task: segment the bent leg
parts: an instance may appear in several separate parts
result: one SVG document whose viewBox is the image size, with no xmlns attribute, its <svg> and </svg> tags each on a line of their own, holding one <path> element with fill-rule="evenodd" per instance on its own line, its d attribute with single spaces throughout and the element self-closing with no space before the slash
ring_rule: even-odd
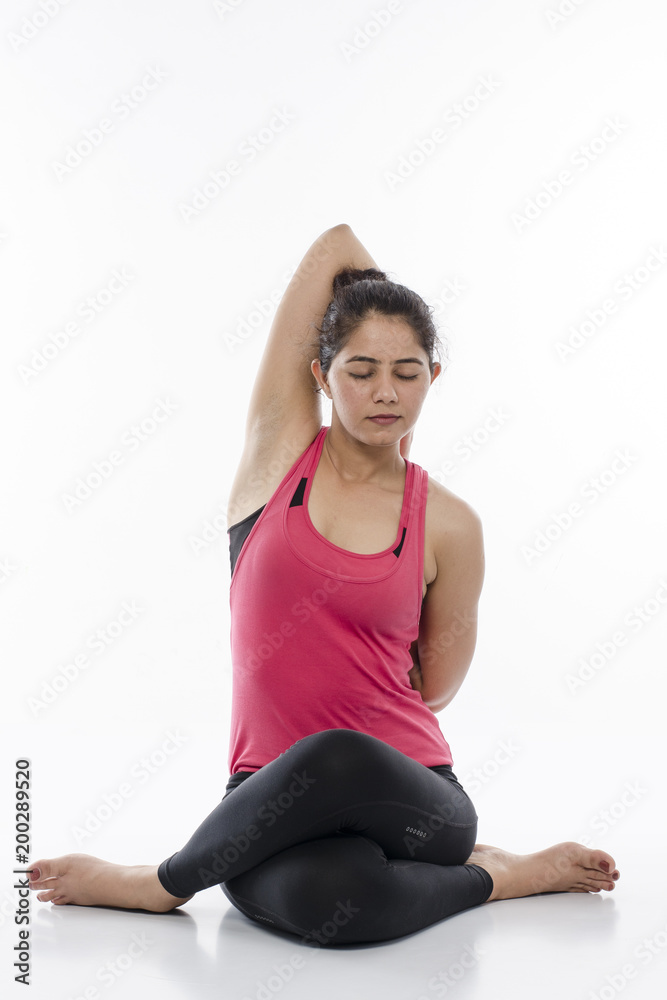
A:
<svg viewBox="0 0 667 1000">
<path fill-rule="evenodd" d="M 377 843 L 363 836 L 342 834 L 296 845 L 273 856 L 254 868 L 222 884 L 221 889 L 234 906 L 257 923 L 297 935 L 306 943 L 329 945 L 376 942 L 395 939 L 425 928 L 451 915 L 485 902 L 493 889 L 492 879 L 484 869 L 473 864 L 445 866 L 415 861 L 389 860 Z"/>
<path fill-rule="evenodd" d="M 371 838 L 391 859 L 414 860 L 440 865 L 463 865 L 475 844 L 477 816 L 468 796 L 453 776 L 450 781 L 372 736 L 350 730 L 328 730 L 303 738 L 228 794 L 202 823 L 184 847 L 158 866 L 158 877 L 165 890 L 180 898 L 236 877 L 292 846 L 347 830 Z"/>
</svg>

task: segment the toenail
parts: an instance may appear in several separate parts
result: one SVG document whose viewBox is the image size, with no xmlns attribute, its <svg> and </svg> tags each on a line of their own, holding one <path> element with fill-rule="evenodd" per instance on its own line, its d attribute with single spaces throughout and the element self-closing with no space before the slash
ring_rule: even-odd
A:
<svg viewBox="0 0 667 1000">
<path fill-rule="evenodd" d="M 39 868 L 34 868 L 29 872 L 30 881 L 35 881 L 41 879 L 41 872 Z"/>
<path fill-rule="evenodd" d="M 609 866 L 608 862 L 604 861 L 603 860 L 600 864 L 601 869 L 606 872 L 610 871 L 609 870 Z"/>
<path fill-rule="evenodd" d="M 619 878 L 619 873 L 615 872 L 612 876 L 613 879 L 616 880 Z"/>
</svg>

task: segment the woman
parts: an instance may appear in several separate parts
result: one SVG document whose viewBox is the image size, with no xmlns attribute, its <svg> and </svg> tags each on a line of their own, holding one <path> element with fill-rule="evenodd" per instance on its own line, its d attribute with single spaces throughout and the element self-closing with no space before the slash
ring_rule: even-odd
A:
<svg viewBox="0 0 667 1000">
<path fill-rule="evenodd" d="M 475 510 L 408 460 L 412 433 L 429 388 L 441 371 L 431 311 L 417 294 L 388 280 L 346 224 L 320 235 L 303 258 L 277 310 L 250 400 L 245 447 L 229 500 L 231 579 L 230 587 L 233 694 L 228 783 L 225 796 L 182 849 L 158 865 L 125 867 L 80 854 L 33 862 L 31 884 L 42 901 L 170 911 L 206 887 L 219 883 L 229 900 L 251 919 L 321 945 L 390 940 L 417 931 L 457 912 L 493 900 L 553 891 L 594 892 L 613 889 L 619 875 L 611 855 L 568 842 L 525 857 L 475 843 L 478 816 L 452 769 L 453 759 L 435 716 L 454 698 L 470 665 L 476 641 L 477 608 L 484 572 L 482 530 Z M 332 401 L 331 426 L 322 427 L 320 390 Z"/>
</svg>

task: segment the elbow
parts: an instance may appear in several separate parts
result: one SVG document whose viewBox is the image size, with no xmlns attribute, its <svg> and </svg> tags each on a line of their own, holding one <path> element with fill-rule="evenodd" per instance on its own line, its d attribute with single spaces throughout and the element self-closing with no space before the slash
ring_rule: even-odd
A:
<svg viewBox="0 0 667 1000">
<path fill-rule="evenodd" d="M 329 228 L 325 233 L 332 234 L 338 234 L 351 233 L 352 231 L 350 226 L 345 223 L 341 223 Z"/>
<path fill-rule="evenodd" d="M 443 695 L 442 693 L 437 696 L 430 697 L 428 691 L 424 692 L 423 687 L 420 693 L 425 704 L 434 714 L 437 714 L 450 704 L 458 691 L 458 687 L 446 691 Z"/>
</svg>

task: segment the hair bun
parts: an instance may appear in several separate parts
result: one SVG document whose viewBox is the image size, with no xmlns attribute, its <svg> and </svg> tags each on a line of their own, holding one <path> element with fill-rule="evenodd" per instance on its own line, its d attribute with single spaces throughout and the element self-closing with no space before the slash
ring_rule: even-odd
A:
<svg viewBox="0 0 667 1000">
<path fill-rule="evenodd" d="M 375 268 L 362 269 L 348 268 L 342 268 L 335 276 L 333 280 L 333 290 L 335 294 L 343 288 L 361 281 L 368 280 L 388 282 L 389 280 L 385 273 Z"/>
</svg>

